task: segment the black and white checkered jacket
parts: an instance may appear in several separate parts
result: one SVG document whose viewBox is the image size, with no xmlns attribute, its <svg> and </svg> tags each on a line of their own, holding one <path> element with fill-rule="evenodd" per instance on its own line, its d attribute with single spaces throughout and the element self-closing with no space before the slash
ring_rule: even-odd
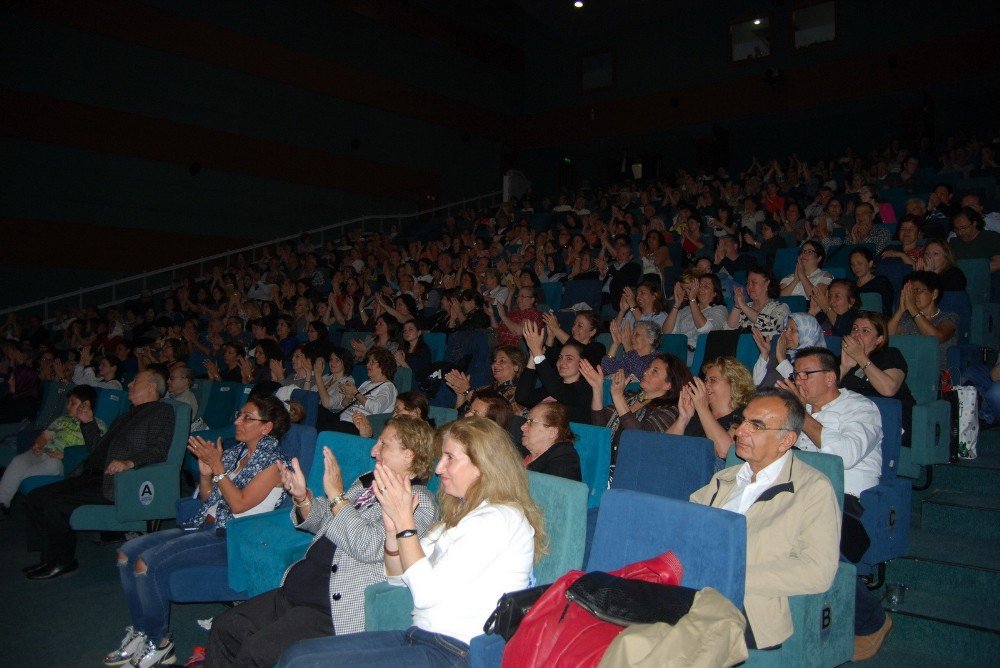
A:
<svg viewBox="0 0 1000 668">
<path fill-rule="evenodd" d="M 362 480 L 370 484 L 371 474 L 366 474 L 353 483 L 346 493 L 352 504 L 344 507 L 335 516 L 330 510 L 328 500 L 322 496 L 313 500 L 309 516 L 295 527 L 315 534 L 314 542 L 324 536 L 336 545 L 332 564 L 337 566 L 336 572 L 331 572 L 329 593 L 331 618 L 337 635 L 365 631 L 364 592 L 369 585 L 385 580 L 384 551 L 385 532 L 380 505 L 376 499 L 361 508 L 355 508 L 353 504 L 365 490 Z M 438 507 L 433 494 L 424 485 L 414 485 L 412 489 L 419 497 L 419 504 L 414 514 L 415 527 L 422 539 L 438 516 Z M 296 511 L 293 507 L 291 514 L 293 525 L 297 520 Z"/>
</svg>

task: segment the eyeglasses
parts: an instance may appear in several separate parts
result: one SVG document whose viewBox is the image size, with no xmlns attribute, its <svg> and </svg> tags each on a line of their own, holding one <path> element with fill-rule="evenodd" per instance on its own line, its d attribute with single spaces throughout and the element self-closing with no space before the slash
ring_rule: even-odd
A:
<svg viewBox="0 0 1000 668">
<path fill-rule="evenodd" d="M 536 425 L 546 427 L 551 427 L 552 425 L 547 424 L 533 418 L 525 418 L 525 423 L 531 425 Z"/>
<path fill-rule="evenodd" d="M 787 428 L 783 427 L 773 428 L 767 427 L 763 421 L 743 417 L 745 418 L 734 421 L 733 426 L 739 428 L 744 425 L 748 425 L 749 429 L 755 433 L 766 431 L 787 431 Z"/>
<path fill-rule="evenodd" d="M 264 422 L 269 421 L 262 418 L 254 416 L 245 413 L 239 412 L 236 416 L 234 421 L 238 422 L 241 421 L 257 421 Z"/>
<path fill-rule="evenodd" d="M 812 249 L 807 248 L 800 251 L 800 256 L 805 255 L 817 255 L 816 251 Z"/>
<path fill-rule="evenodd" d="M 828 370 L 820 369 L 815 370 L 803 371 L 792 372 L 789 376 L 789 380 L 807 380 L 812 374 L 829 372 Z"/>
</svg>

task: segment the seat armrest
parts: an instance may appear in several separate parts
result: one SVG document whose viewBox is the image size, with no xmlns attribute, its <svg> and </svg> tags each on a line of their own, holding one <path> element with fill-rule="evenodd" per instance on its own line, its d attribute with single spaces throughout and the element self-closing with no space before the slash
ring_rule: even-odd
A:
<svg viewBox="0 0 1000 668">
<path fill-rule="evenodd" d="M 288 509 L 280 509 L 245 517 L 231 519 L 227 525 L 227 549 L 229 586 L 236 591 L 247 591 L 251 597 L 278 585 L 285 570 L 305 551 L 312 539 L 312 534 L 295 530 L 290 519 Z"/>
<path fill-rule="evenodd" d="M 391 585 L 387 582 L 381 582 L 368 586 L 365 591 L 365 625 L 366 631 L 402 630 L 412 625 L 412 618 L 413 602 L 411 593 L 407 587 Z"/>
<path fill-rule="evenodd" d="M 179 466 L 167 463 L 160 463 L 122 472 L 114 475 L 116 516 L 119 522 L 141 521 L 174 517 L 176 511 L 175 504 L 179 497 Z"/>
</svg>

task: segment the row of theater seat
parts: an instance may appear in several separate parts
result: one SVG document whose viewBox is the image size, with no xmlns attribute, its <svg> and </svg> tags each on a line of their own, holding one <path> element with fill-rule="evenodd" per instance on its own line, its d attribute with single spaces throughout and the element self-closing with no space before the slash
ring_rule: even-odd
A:
<svg viewBox="0 0 1000 668">
<path fill-rule="evenodd" d="M 641 432 L 624 433 L 615 485 L 608 491 L 606 462 L 601 476 L 592 471 L 594 450 L 606 451 L 611 439 L 607 429 L 585 425 L 571 425 L 585 435 L 578 442 L 587 484 L 529 472 L 532 493 L 545 512 L 551 543 L 549 555 L 535 568 L 539 583 L 552 581 L 569 569 L 610 570 L 672 549 L 679 555 L 685 568 L 685 585 L 695 587 L 713 586 L 736 602 L 742 601 L 745 572 L 745 521 L 742 516 L 688 503 L 687 495 L 710 479 L 714 454 L 708 441 Z M 286 509 L 233 521 L 229 527 L 229 569 L 204 566 L 179 575 L 171 585 L 174 601 L 203 601 L 252 596 L 277 586 L 285 569 L 303 554 L 312 537 L 293 530 Z M 822 595 L 793 597 L 791 603 L 796 633 L 779 652 L 752 653 L 750 665 L 837 665 L 849 659 L 853 650 L 853 566 L 843 564 L 831 589 Z M 373 440 L 326 431 L 319 435 L 307 473 L 308 486 L 318 494 L 322 493 L 322 447 L 332 448 L 347 479 L 370 469 L 369 451 Z M 382 630 L 408 627 L 412 602 L 406 589 L 374 584 L 366 594 L 367 630 Z M 498 665 L 504 644 L 496 637 L 478 637 L 473 642 L 474 665 Z M 829 476 L 839 496 L 843 494 L 843 467 L 838 457 L 807 453 L 804 458 Z M 587 559 L 587 505 L 597 505 L 596 524 Z M 306 458 L 310 447 L 306 441 L 298 446 L 300 461 Z M 228 588 L 219 585 L 223 575 L 228 576 Z M 297 426 L 300 433 L 308 433 L 308 427 Z"/>
</svg>

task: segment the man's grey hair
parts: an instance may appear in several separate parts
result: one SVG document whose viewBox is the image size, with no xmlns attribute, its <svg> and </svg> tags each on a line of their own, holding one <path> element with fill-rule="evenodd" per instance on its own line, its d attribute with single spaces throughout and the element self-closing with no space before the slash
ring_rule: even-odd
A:
<svg viewBox="0 0 1000 668">
<path fill-rule="evenodd" d="M 802 431 L 805 419 L 805 408 L 798 399 L 790 392 L 781 388 L 765 388 L 757 391 L 754 395 L 753 399 L 762 398 L 769 398 L 773 397 L 781 400 L 784 406 L 786 413 L 786 417 L 781 426 L 781 428 L 794 433 L 798 436 Z"/>
</svg>

